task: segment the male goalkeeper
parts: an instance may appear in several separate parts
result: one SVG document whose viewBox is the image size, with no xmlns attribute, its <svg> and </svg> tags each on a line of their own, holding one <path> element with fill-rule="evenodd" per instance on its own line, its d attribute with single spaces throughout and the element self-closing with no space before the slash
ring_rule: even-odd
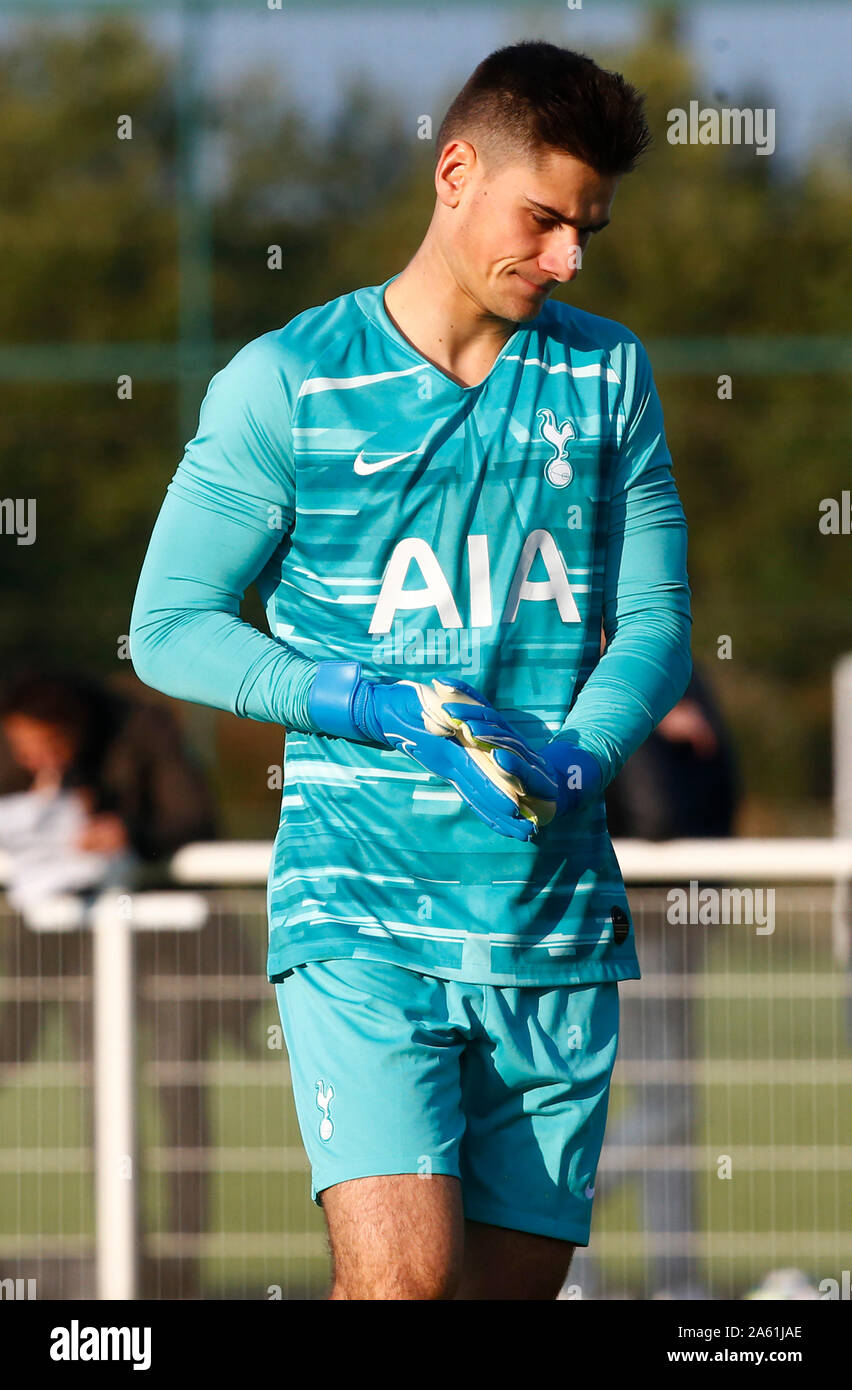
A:
<svg viewBox="0 0 852 1390">
<path fill-rule="evenodd" d="M 269 881 L 269 977 L 276 985 L 299 1120 L 332 1243 L 335 1299 L 554 1299 L 576 1246 L 587 1244 L 618 1029 L 618 980 L 639 977 L 628 903 L 605 823 L 603 789 L 685 690 L 690 672 L 686 531 L 647 355 L 622 325 L 547 300 L 574 277 L 590 238 L 607 226 L 617 186 L 650 142 L 639 95 L 618 76 L 551 44 L 528 42 L 497 51 L 480 64 L 451 106 L 438 134 L 435 211 L 421 246 L 400 274 L 307 311 L 247 345 L 210 383 L 195 436 L 169 488 L 140 578 L 130 640 L 140 678 L 170 694 L 279 724 L 288 731 L 282 816 Z M 240 599 L 253 582 L 265 602 L 271 637 L 240 621 Z"/>
</svg>

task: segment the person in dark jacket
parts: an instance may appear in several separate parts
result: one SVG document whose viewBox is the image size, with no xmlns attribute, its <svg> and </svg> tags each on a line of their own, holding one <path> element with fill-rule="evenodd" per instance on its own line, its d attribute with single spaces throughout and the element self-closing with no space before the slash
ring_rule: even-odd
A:
<svg viewBox="0 0 852 1390">
<path fill-rule="evenodd" d="M 695 670 L 685 694 L 632 757 L 608 788 L 606 799 L 608 827 L 613 838 L 639 838 L 657 841 L 676 838 L 717 838 L 731 835 L 739 795 L 735 759 L 730 737 L 720 711 L 703 676 Z"/>
</svg>

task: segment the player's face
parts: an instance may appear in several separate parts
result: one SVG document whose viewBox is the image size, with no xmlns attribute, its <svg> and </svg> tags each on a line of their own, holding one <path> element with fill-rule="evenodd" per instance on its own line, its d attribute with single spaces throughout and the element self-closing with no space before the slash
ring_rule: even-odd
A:
<svg viewBox="0 0 852 1390">
<path fill-rule="evenodd" d="M 3 731 L 13 758 L 17 765 L 32 774 L 45 773 L 60 775 L 66 771 L 72 760 L 75 750 L 74 742 L 69 733 L 53 724 L 32 718 L 24 714 L 14 713 L 3 718 Z"/>
<path fill-rule="evenodd" d="M 570 155 L 548 152 L 539 166 L 509 165 L 488 176 L 481 163 L 475 166 L 459 206 L 463 214 L 455 241 L 456 269 L 466 287 L 488 313 L 517 323 L 535 318 L 554 289 L 575 279 L 590 238 L 607 225 L 619 178 L 603 176 Z"/>
</svg>

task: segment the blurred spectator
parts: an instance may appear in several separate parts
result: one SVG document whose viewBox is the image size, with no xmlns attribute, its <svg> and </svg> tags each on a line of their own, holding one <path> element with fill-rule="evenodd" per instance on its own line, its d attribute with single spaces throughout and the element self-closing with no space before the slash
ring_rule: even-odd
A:
<svg viewBox="0 0 852 1390">
<path fill-rule="evenodd" d="M 185 750 L 178 726 L 168 711 L 128 699 L 82 677 L 31 672 L 10 681 L 0 695 L 0 847 L 10 853 L 13 903 L 28 912 L 50 891 L 90 891 L 115 880 L 130 885 L 135 875 L 147 882 L 164 873 L 171 855 L 186 842 L 213 839 L 216 829 L 213 805 L 206 779 Z M 178 987 L 162 998 L 149 986 L 150 976 L 244 975 L 261 971 L 234 918 L 220 915 L 197 932 L 147 931 L 134 935 L 140 1025 L 153 1031 L 154 1059 L 162 1064 L 203 1061 L 212 1039 L 226 1033 L 244 1047 L 253 1005 L 237 999 L 200 998 L 190 981 L 184 998 Z M 71 974 L 91 978 L 91 942 L 88 930 L 31 932 L 18 914 L 3 921 L 0 955 L 6 978 L 54 979 Z M 210 1136 L 203 1088 L 171 1079 L 159 1087 L 166 1128 L 165 1142 L 177 1149 L 207 1149 Z M 27 1060 L 34 1052 L 43 1021 L 42 1002 L 23 996 L 3 1004 L 0 1016 L 0 1067 Z M 197 1172 L 180 1166 L 170 1178 L 170 1230 L 199 1235 L 206 1229 L 206 1186 L 203 1156 Z M 198 1293 L 197 1262 L 144 1261 L 142 1296 L 191 1297 Z M 64 1002 L 63 1013 L 78 1059 L 88 1064 L 92 1057 L 92 1011 L 89 997 Z"/>
<path fill-rule="evenodd" d="M 605 1152 L 616 1165 L 621 1146 L 678 1148 L 695 1142 L 695 1106 L 693 1089 L 687 1082 L 654 1077 L 656 1062 L 687 1064 L 695 1055 L 692 998 L 675 978 L 661 996 L 647 993 L 647 977 L 691 976 L 704 961 L 705 937 L 701 927 L 669 924 L 666 913 L 672 884 L 644 885 L 635 894 L 634 916 L 642 981 L 621 985 L 621 1022 L 619 1057 L 642 1063 L 647 1075 L 627 1106 L 607 1129 Z M 729 735 L 704 678 L 696 671 L 684 696 L 622 770 L 607 792 L 607 819 L 613 838 L 667 839 L 724 837 L 732 835 L 738 796 L 734 757 Z M 693 1170 L 650 1162 L 642 1186 L 643 1228 L 650 1242 L 659 1241 L 658 1252 L 650 1256 L 649 1283 L 659 1297 L 706 1298 L 693 1256 L 675 1247 L 699 1226 Z M 593 1260 L 584 1286 L 588 1296 L 599 1280 Z M 608 1170 L 603 1189 L 609 1194 L 615 1186 L 615 1174 Z M 670 1240 L 672 1253 L 658 1253 Z"/>
<path fill-rule="evenodd" d="M 674 838 L 713 838 L 731 836 L 738 798 L 735 763 L 730 739 L 720 712 L 704 679 L 696 670 L 684 696 L 657 727 L 609 787 L 606 800 L 608 825 L 613 838 L 639 838 L 659 841 Z"/>
<path fill-rule="evenodd" d="M 5 762 L 0 747 L 0 792 L 49 788 L 77 789 L 86 795 L 88 813 L 79 848 L 106 854 L 131 848 L 141 861 L 167 860 L 180 846 L 192 840 L 211 838 L 215 832 L 213 805 L 203 776 L 186 755 L 177 725 L 166 710 L 128 700 L 83 677 L 33 673 L 14 678 L 0 695 L 0 722 L 7 746 Z"/>
</svg>

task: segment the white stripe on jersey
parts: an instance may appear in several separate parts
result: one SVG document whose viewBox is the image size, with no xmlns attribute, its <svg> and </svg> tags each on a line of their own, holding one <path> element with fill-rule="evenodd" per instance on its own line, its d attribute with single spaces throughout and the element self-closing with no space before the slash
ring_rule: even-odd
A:
<svg viewBox="0 0 852 1390">
<path fill-rule="evenodd" d="M 428 370 L 427 362 L 406 369 L 344 378 L 317 378 L 306 380 L 301 386 L 297 398 L 326 391 L 357 389 L 384 381 L 395 379 Z"/>
<path fill-rule="evenodd" d="M 524 366 L 537 366 L 546 372 L 554 374 L 565 373 L 575 378 L 585 378 L 605 376 L 607 381 L 617 385 L 621 385 L 620 379 L 612 368 L 608 366 L 604 368 L 602 364 L 589 364 L 577 367 L 573 367 L 566 363 L 547 364 L 540 359 L 526 358 L 519 355 L 508 355 L 505 360 L 521 361 Z"/>
</svg>

